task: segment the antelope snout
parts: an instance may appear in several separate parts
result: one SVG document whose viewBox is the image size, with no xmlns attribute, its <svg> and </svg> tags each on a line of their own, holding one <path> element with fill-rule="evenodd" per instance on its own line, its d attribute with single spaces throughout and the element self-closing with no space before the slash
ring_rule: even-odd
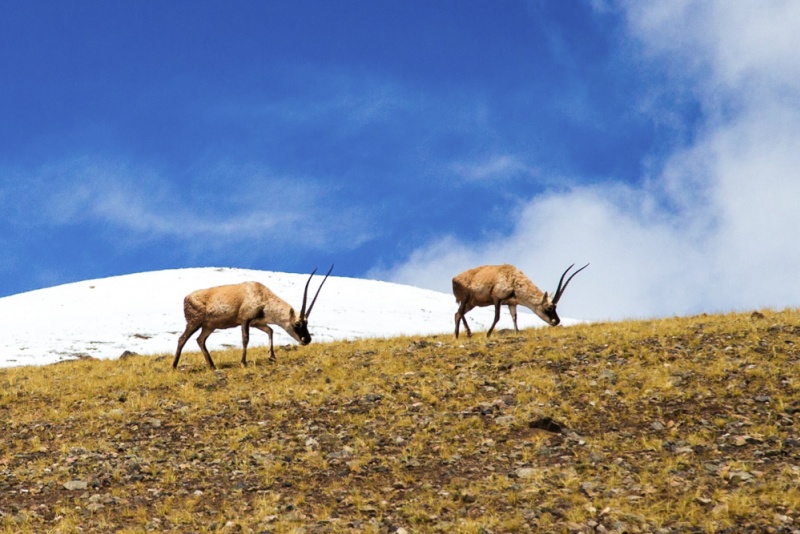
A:
<svg viewBox="0 0 800 534">
<path fill-rule="evenodd" d="M 303 346 L 307 345 L 311 343 L 312 339 L 310 335 L 301 338 L 300 342 Z"/>
<path fill-rule="evenodd" d="M 560 319 L 558 318 L 554 318 L 550 320 L 551 327 L 552 326 L 558 326 L 560 323 Z"/>
</svg>

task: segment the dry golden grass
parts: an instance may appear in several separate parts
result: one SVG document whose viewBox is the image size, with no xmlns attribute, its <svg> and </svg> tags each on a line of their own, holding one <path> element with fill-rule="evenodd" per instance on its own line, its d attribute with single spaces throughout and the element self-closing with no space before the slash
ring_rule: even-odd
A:
<svg viewBox="0 0 800 534">
<path fill-rule="evenodd" d="M 186 353 L 180 371 L 171 372 L 169 355 L 108 361 L 76 361 L 49 366 L 0 370 L 0 532 L 469 532 L 792 532 L 800 527 L 800 439 L 794 419 L 800 408 L 798 368 L 800 315 L 789 311 L 545 328 L 455 341 L 448 336 L 331 343 L 279 349 L 277 364 L 269 364 L 264 349 L 251 350 L 257 361 L 245 370 L 238 366 L 239 352 L 215 353 L 218 372 L 208 372 L 199 353 Z"/>
</svg>

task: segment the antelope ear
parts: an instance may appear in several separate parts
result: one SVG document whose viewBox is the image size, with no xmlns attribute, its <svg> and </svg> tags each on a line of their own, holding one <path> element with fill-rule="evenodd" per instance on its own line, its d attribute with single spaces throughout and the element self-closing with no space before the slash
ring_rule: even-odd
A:
<svg viewBox="0 0 800 534">
<path fill-rule="evenodd" d="M 545 292 L 542 299 L 542 304 L 547 304 L 550 300 L 550 296 L 549 298 L 548 292 Z"/>
<path fill-rule="evenodd" d="M 290 313 L 289 311 L 290 316 L 290 320 L 293 324 L 296 320 L 296 313 L 294 309 L 292 308 L 290 308 Z"/>
</svg>

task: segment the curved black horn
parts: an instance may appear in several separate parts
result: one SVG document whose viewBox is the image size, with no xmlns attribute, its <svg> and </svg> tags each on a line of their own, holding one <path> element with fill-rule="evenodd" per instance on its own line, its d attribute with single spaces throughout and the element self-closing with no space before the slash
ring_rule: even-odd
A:
<svg viewBox="0 0 800 534">
<path fill-rule="evenodd" d="M 566 269 L 562 275 L 558 285 L 557 289 L 553 298 L 553 304 L 557 304 L 567 286 L 574 276 L 587 267 L 588 267 L 589 263 L 588 263 L 570 275 L 566 282 L 562 284 L 566 275 L 574 265 L 574 263 Z"/>
<path fill-rule="evenodd" d="M 311 280 L 316 272 L 316 267 L 312 272 L 307 281 L 305 286 L 302 304 L 300 314 L 301 318 L 306 316 L 306 307 L 308 288 Z"/>
<path fill-rule="evenodd" d="M 332 271 L 334 264 L 332 264 L 329 270 L 326 274 L 315 295 L 311 302 L 307 312 L 303 316 L 307 319 L 311 312 L 313 308 L 320 291 L 325 282 Z M 305 303 L 305 294 L 304 296 L 304 305 Z M 306 289 L 307 290 L 308 283 L 307 282 Z M 312 275 L 313 277 L 313 272 Z"/>
</svg>

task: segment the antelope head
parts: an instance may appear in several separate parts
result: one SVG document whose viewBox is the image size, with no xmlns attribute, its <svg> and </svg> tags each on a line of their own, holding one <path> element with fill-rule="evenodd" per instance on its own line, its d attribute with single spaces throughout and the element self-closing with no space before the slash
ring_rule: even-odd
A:
<svg viewBox="0 0 800 534">
<path fill-rule="evenodd" d="M 308 290 L 310 282 L 316 272 L 316 268 L 312 272 L 305 286 L 302 304 L 299 316 L 295 318 L 291 324 L 292 332 L 288 332 L 298 341 L 303 345 L 308 345 L 311 341 L 311 336 L 308 330 L 308 319 L 312 310 L 318 295 L 333 268 L 333 264 L 326 274 L 311 302 L 306 310 Z"/>
<path fill-rule="evenodd" d="M 557 288 L 555 292 L 552 296 L 545 292 L 540 305 L 541 313 L 537 311 L 537 315 L 546 322 L 552 326 L 556 326 L 560 324 L 560 319 L 556 310 L 557 305 L 567 286 L 574 276 L 590 265 L 587 264 L 571 274 L 565 283 L 564 278 L 574 265 L 570 265 L 564 272 L 561 277 Z"/>
</svg>

